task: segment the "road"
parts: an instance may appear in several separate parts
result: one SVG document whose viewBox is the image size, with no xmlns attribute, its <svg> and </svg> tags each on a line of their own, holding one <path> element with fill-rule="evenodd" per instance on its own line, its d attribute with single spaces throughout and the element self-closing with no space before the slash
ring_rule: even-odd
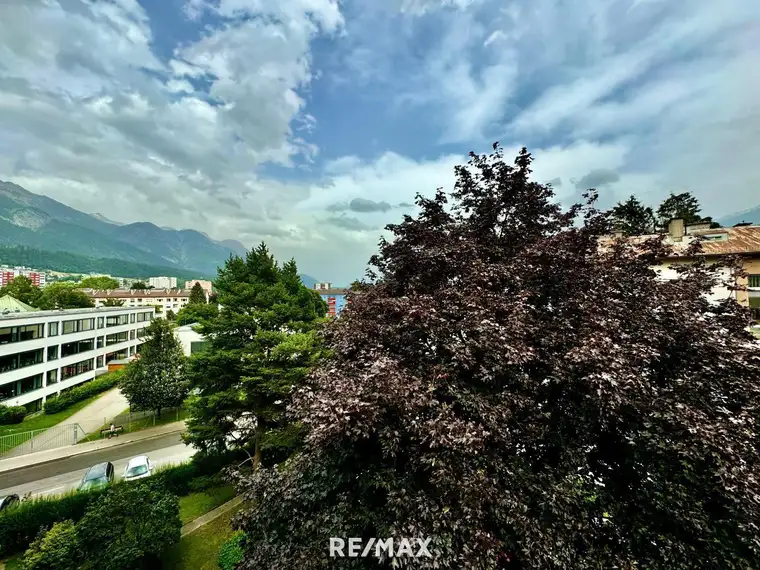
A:
<svg viewBox="0 0 760 570">
<path fill-rule="evenodd" d="M 61 459 L 50 463 L 34 465 L 8 473 L 0 474 L 0 495 L 15 494 L 22 496 L 27 493 L 37 496 L 62 493 L 76 488 L 88 467 L 108 460 L 114 464 L 117 479 L 121 478 L 128 460 L 135 456 L 144 454 L 149 456 L 152 462 L 157 466 L 173 463 L 180 463 L 189 459 L 194 454 L 194 449 L 181 443 L 181 433 L 172 433 L 158 438 L 130 443 Z"/>
</svg>

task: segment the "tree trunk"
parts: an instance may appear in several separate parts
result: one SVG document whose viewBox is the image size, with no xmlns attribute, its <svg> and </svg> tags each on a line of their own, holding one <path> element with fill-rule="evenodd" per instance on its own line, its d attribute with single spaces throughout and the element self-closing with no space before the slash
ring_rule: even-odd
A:
<svg viewBox="0 0 760 570">
<path fill-rule="evenodd" d="M 157 418 L 160 419 L 161 417 L 161 408 L 159 408 L 156 410 Z"/>
<path fill-rule="evenodd" d="M 254 451 L 253 464 L 252 466 L 253 470 L 257 470 L 260 464 L 261 460 L 262 452 L 261 447 L 263 431 L 263 427 L 256 427 L 254 438 Z"/>
</svg>

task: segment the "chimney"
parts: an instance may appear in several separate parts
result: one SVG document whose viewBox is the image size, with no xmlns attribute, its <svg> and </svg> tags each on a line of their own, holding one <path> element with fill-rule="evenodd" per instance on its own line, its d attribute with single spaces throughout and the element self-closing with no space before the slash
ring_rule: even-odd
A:
<svg viewBox="0 0 760 570">
<path fill-rule="evenodd" d="M 668 225 L 668 233 L 671 238 L 675 241 L 681 241 L 685 233 L 685 223 L 683 218 L 677 218 L 670 221 Z"/>
</svg>

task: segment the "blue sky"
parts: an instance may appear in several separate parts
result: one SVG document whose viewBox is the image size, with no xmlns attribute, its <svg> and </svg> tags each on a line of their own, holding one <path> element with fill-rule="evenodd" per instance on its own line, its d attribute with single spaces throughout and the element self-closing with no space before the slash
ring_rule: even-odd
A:
<svg viewBox="0 0 760 570">
<path fill-rule="evenodd" d="M 468 151 L 486 152 L 496 139 L 512 153 L 524 144 L 535 154 L 535 178 L 553 182 L 559 199 L 569 203 L 590 184 L 598 187 L 604 206 L 633 194 L 654 205 L 671 191 L 691 191 L 701 200 L 705 213 L 716 217 L 760 204 L 760 106 L 760 5 L 757 1 L 659 0 L 341 0 L 11 0 L 0 6 L 0 177 L 88 212 L 99 212 L 119 222 L 150 221 L 162 226 L 199 229 L 218 239 L 238 239 L 248 247 L 264 239 L 281 259 L 295 256 L 303 272 L 341 284 L 360 276 L 385 226 L 414 211 L 413 195 L 453 185 L 453 167 L 465 161 Z"/>
</svg>

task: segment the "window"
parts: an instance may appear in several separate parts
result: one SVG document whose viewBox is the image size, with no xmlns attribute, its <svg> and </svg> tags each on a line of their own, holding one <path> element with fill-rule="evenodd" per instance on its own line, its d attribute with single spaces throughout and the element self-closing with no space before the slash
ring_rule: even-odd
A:
<svg viewBox="0 0 760 570">
<path fill-rule="evenodd" d="M 133 312 L 130 316 L 130 321 L 131 323 L 135 323 L 136 319 L 136 314 L 134 313 Z"/>
<path fill-rule="evenodd" d="M 47 349 L 47 360 L 49 361 L 56 360 L 58 357 L 59 345 L 54 345 L 56 346 L 49 346 Z"/>
<path fill-rule="evenodd" d="M 58 334 L 58 322 L 51 322 L 49 323 L 48 324 L 48 336 L 50 337 L 57 336 Z"/>
<path fill-rule="evenodd" d="M 98 329 L 104 328 L 104 317 L 99 317 L 98 320 Z"/>
<path fill-rule="evenodd" d="M 87 339 L 85 340 L 72 342 L 61 345 L 61 358 L 89 351 L 94 349 L 94 339 Z"/>
<path fill-rule="evenodd" d="M 42 373 L 32 376 L 16 381 L 0 386 L 0 400 L 3 400 L 19 396 L 38 389 L 42 388 L 43 374 Z"/>
<path fill-rule="evenodd" d="M 43 353 L 43 349 L 39 349 L 35 350 L 29 351 L 6 356 L 0 356 L 0 373 L 18 369 L 40 363 L 42 362 Z"/>
<path fill-rule="evenodd" d="M 129 323 L 129 315 L 124 314 L 122 315 L 114 316 L 110 316 L 106 317 L 106 327 L 110 327 L 124 325 Z"/>
<path fill-rule="evenodd" d="M 0 345 L 9 343 L 20 342 L 42 338 L 44 335 L 44 324 L 39 324 L 37 325 L 32 325 L 0 328 Z"/>
<path fill-rule="evenodd" d="M 754 287 L 760 288 L 760 274 L 752 274 L 748 276 L 748 286 L 751 287 L 756 288 Z"/>
<path fill-rule="evenodd" d="M 126 331 L 120 333 L 112 334 L 106 336 L 106 346 L 111 346 L 115 344 L 121 343 L 129 340 L 129 333 Z"/>
<path fill-rule="evenodd" d="M 62 334 L 69 334 L 91 330 L 95 328 L 95 318 L 88 318 L 90 319 L 71 320 L 67 321 L 63 321 L 62 325 L 63 327 Z"/>
<path fill-rule="evenodd" d="M 58 372 L 57 368 L 52 370 L 47 371 L 47 378 L 46 385 L 49 385 L 54 384 L 58 382 Z"/>
<path fill-rule="evenodd" d="M 66 380 L 72 377 L 80 375 L 93 370 L 94 368 L 94 359 L 89 359 L 73 364 L 61 368 L 61 380 Z"/>
<path fill-rule="evenodd" d="M 132 329 L 130 332 L 130 340 L 135 340 L 136 338 L 136 330 Z"/>
<path fill-rule="evenodd" d="M 103 368 L 104 366 L 104 357 L 102 356 L 98 356 L 96 360 L 96 368 Z"/>
<path fill-rule="evenodd" d="M 141 329 L 140 328 L 137 332 L 137 338 L 140 339 L 141 339 L 147 336 L 147 333 L 145 328 Z"/>
<path fill-rule="evenodd" d="M 101 337 L 97 337 L 97 348 L 101 348 L 104 346 L 105 338 L 104 336 L 99 336 Z"/>
</svg>

